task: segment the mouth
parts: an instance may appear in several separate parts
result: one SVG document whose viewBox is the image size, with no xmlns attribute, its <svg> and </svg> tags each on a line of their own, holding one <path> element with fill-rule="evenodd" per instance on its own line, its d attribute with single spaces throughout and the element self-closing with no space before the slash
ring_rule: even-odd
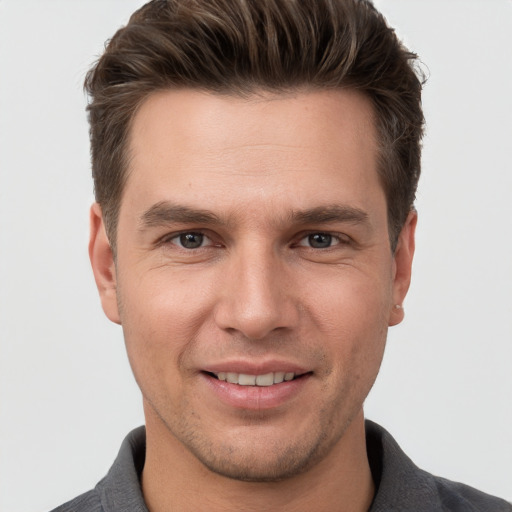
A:
<svg viewBox="0 0 512 512">
<path fill-rule="evenodd" d="M 243 410 L 248 411 L 263 411 L 280 410 L 284 407 L 290 406 L 311 389 L 307 384 L 314 372 L 289 363 L 269 362 L 258 365 L 235 361 L 227 363 L 220 363 L 217 367 L 204 368 L 201 372 L 207 387 L 220 402 L 229 407 L 229 411 Z M 214 398 L 212 405 L 217 402 Z"/>
<path fill-rule="evenodd" d="M 210 376 L 219 380 L 232 384 L 236 384 L 240 386 L 253 386 L 268 387 L 298 379 L 308 374 L 297 374 L 292 372 L 276 371 L 257 375 L 253 375 L 241 373 L 227 372 L 220 372 L 216 373 L 212 372 L 205 372 Z"/>
</svg>

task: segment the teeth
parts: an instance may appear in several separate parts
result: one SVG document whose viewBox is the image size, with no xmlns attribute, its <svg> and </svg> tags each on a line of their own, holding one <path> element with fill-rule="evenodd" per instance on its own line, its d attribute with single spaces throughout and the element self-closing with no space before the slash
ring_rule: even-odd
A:
<svg viewBox="0 0 512 512">
<path fill-rule="evenodd" d="M 246 386 L 252 386 L 256 385 L 256 376 L 244 374 L 239 374 L 238 383 L 239 385 Z"/>
<path fill-rule="evenodd" d="M 274 374 L 274 378 L 273 380 L 275 384 L 280 383 L 284 381 L 285 372 L 275 372 Z"/>
<path fill-rule="evenodd" d="M 226 374 L 226 378 L 227 382 L 231 383 L 238 384 L 238 381 L 239 375 L 235 373 L 229 373 L 229 372 Z"/>
<path fill-rule="evenodd" d="M 269 374 L 259 375 L 255 378 L 255 384 L 259 386 L 270 386 L 274 384 L 274 374 L 272 373 L 267 373 Z"/>
<path fill-rule="evenodd" d="M 229 372 L 220 372 L 216 375 L 219 380 L 226 381 L 230 383 L 246 386 L 270 386 L 274 384 L 278 384 L 284 381 L 291 381 L 295 376 L 295 374 L 291 372 L 275 372 L 259 375 L 240 374 Z"/>
</svg>

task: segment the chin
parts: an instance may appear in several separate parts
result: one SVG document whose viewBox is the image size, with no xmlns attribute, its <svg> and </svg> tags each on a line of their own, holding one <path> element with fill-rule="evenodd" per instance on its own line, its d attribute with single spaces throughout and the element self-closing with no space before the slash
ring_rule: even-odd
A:
<svg viewBox="0 0 512 512">
<path fill-rule="evenodd" d="M 310 466 L 309 461 L 305 460 L 297 460 L 297 457 L 291 454 L 285 454 L 276 461 L 274 456 L 271 460 L 267 459 L 262 461 L 248 460 L 232 460 L 218 459 L 212 460 L 208 458 L 199 459 L 211 472 L 230 479 L 247 482 L 279 482 L 293 477 L 306 471 Z"/>
<path fill-rule="evenodd" d="M 278 482 L 292 478 L 305 472 L 318 463 L 330 451 L 330 446 L 326 445 L 325 440 L 321 438 L 316 440 L 309 438 L 309 443 L 304 441 L 285 446 L 285 440 L 271 443 L 267 440 L 255 441 L 249 446 L 238 446 L 234 443 L 223 444 L 216 446 L 215 451 L 210 445 L 206 450 L 205 447 L 189 446 L 188 448 L 207 469 L 216 474 L 234 480 L 246 482 Z"/>
</svg>

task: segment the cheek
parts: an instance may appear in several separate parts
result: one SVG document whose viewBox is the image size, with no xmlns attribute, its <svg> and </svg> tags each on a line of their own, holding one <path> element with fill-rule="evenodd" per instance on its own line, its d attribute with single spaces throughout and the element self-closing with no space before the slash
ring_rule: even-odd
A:
<svg viewBox="0 0 512 512">
<path fill-rule="evenodd" d="M 310 316 L 314 321 L 318 329 L 328 335 L 338 331 L 340 338 L 366 337 L 377 331 L 382 331 L 382 325 L 386 329 L 390 306 L 392 298 L 392 282 L 391 269 L 382 268 L 380 272 L 366 272 L 362 269 L 352 268 L 340 268 L 338 272 L 331 272 L 323 276 L 318 275 L 310 281 L 310 285 L 304 294 Z"/>
<path fill-rule="evenodd" d="M 153 339 L 157 346 L 160 342 L 168 343 L 171 339 L 180 340 L 183 333 L 188 333 L 198 326 L 210 308 L 211 296 L 211 287 L 208 286 L 209 280 L 207 276 L 201 276 L 199 272 L 176 272 L 169 268 L 162 267 L 144 273 L 141 279 L 132 279 L 120 282 L 118 288 L 120 300 L 120 308 L 123 324 L 129 324 L 133 330 L 139 330 L 138 335 L 149 340 Z"/>
<path fill-rule="evenodd" d="M 144 390 L 151 386 L 161 386 L 174 389 L 180 386 L 181 367 L 186 366 L 186 356 L 197 337 L 198 333 L 208 314 L 209 306 L 209 295 L 205 289 L 198 289 L 198 284 L 182 277 L 172 276 L 170 272 L 156 271 L 145 275 L 144 279 L 126 282 L 121 279 L 118 285 L 121 321 L 128 355 L 133 372 L 140 387 Z"/>
<path fill-rule="evenodd" d="M 387 334 L 389 310 L 391 299 L 391 279 L 384 273 L 379 275 L 387 276 L 383 279 L 351 269 L 323 283 L 318 279 L 310 289 L 309 316 L 313 321 L 310 337 L 315 335 L 324 340 L 325 348 L 332 363 L 329 369 L 334 375 L 334 381 L 345 388 L 349 387 L 364 392 L 370 388 L 378 372 L 383 355 Z"/>
</svg>

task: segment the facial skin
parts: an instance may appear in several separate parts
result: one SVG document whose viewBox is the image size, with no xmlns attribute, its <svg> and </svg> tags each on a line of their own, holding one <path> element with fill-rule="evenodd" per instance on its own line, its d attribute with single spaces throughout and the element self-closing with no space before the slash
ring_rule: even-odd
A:
<svg viewBox="0 0 512 512">
<path fill-rule="evenodd" d="M 261 94 L 246 99 L 187 90 L 157 92 L 142 105 L 133 122 L 130 143 L 131 163 L 120 209 L 115 265 L 105 234 L 99 206 L 92 206 L 91 258 L 104 309 L 109 319 L 122 325 L 129 359 L 144 399 L 148 441 L 147 467 L 152 447 L 179 459 L 170 464 L 240 481 L 273 482 L 289 480 L 314 470 L 334 474 L 347 465 L 366 468 L 362 406 L 378 372 L 386 341 L 387 327 L 402 321 L 403 311 L 393 306 L 402 303 L 408 288 L 414 244 L 415 213 L 409 216 L 393 255 L 390 245 L 385 194 L 378 178 L 375 133 L 370 102 L 354 91 L 314 91 L 275 95 Z M 245 386 L 219 381 L 212 373 L 229 372 L 257 375 L 278 372 L 293 372 L 301 378 L 267 387 Z"/>
</svg>

